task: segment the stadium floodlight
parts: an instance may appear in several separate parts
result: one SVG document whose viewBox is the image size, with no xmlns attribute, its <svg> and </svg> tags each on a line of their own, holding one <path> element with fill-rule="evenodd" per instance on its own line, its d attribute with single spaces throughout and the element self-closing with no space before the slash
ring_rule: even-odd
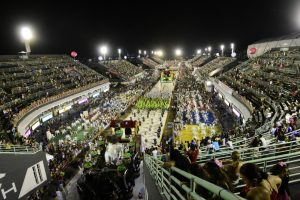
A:
<svg viewBox="0 0 300 200">
<path fill-rule="evenodd" d="M 156 55 L 160 56 L 161 58 L 163 55 L 163 51 L 162 50 L 158 50 L 156 53 Z"/>
<path fill-rule="evenodd" d="M 231 43 L 232 54 L 234 51 L 234 43 Z"/>
<path fill-rule="evenodd" d="M 205 48 L 205 52 L 207 52 L 207 48 Z"/>
<path fill-rule="evenodd" d="M 223 55 L 224 51 L 224 47 L 223 43 L 220 47 L 222 52 L 221 55 L 222 57 Z"/>
<path fill-rule="evenodd" d="M 108 52 L 108 49 L 106 45 L 104 45 L 100 47 L 100 52 L 103 56 L 103 60 L 105 60 L 107 52 Z"/>
<path fill-rule="evenodd" d="M 139 52 L 137 53 L 142 54 L 142 51 L 140 50 L 137 51 Z"/>
<path fill-rule="evenodd" d="M 175 52 L 176 57 L 177 56 L 181 56 L 182 54 L 182 50 L 180 49 L 176 49 Z"/>
<path fill-rule="evenodd" d="M 211 49 L 212 49 L 210 45 L 207 49 L 208 49 L 208 55 L 210 55 Z"/>
<path fill-rule="evenodd" d="M 198 49 L 197 52 L 197 54 L 201 54 L 201 49 Z"/>
<path fill-rule="evenodd" d="M 146 49 L 145 51 L 144 49 L 144 55 L 148 54 L 147 53 Z"/>
<path fill-rule="evenodd" d="M 25 43 L 26 53 L 30 53 L 31 51 L 30 45 L 29 43 L 32 38 L 33 38 L 33 34 L 31 29 L 28 27 L 22 27 L 21 30 L 21 36 Z"/>
<path fill-rule="evenodd" d="M 119 60 L 121 60 L 121 53 L 122 51 L 119 47 L 118 52 L 119 56 Z"/>
</svg>

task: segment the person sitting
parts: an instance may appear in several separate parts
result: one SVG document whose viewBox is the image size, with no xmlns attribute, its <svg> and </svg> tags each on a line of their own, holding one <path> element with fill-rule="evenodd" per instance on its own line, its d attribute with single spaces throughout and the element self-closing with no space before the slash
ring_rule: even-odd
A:
<svg viewBox="0 0 300 200">
<path fill-rule="evenodd" d="M 261 170 L 259 167 L 252 163 L 245 163 L 240 169 L 240 173 L 243 180 L 246 184 L 246 185 L 241 194 L 242 197 L 245 197 L 250 200 L 275 200 L 277 199 L 278 189 L 281 183 L 281 179 L 277 176 L 269 175 Z"/>
<path fill-rule="evenodd" d="M 285 200 L 289 200 L 290 198 L 289 181 L 289 174 L 287 164 L 283 162 L 279 162 L 272 167 L 270 171 L 272 175 L 275 175 L 280 177 L 282 181 L 282 182 L 278 190 L 278 195 L 277 199 Z"/>
<path fill-rule="evenodd" d="M 217 159 L 213 159 L 205 164 L 203 167 L 203 168 L 209 175 L 209 181 L 227 190 L 232 191 L 233 191 L 233 189 L 231 181 L 225 170 L 221 167 L 223 167 L 222 163 L 218 160 Z"/>
<path fill-rule="evenodd" d="M 196 163 L 199 153 L 199 147 L 198 149 L 196 145 L 192 143 L 189 150 L 186 152 L 186 154 L 189 158 L 192 164 L 195 163 Z"/>
<path fill-rule="evenodd" d="M 234 185 L 238 184 L 240 179 L 240 169 L 243 164 L 240 160 L 240 153 L 236 151 L 234 151 L 233 153 L 232 151 L 231 158 L 233 160 L 222 161 L 222 162 L 224 165 L 224 169 L 227 173 L 231 180 L 232 180 L 233 184 Z"/>
<path fill-rule="evenodd" d="M 206 149 L 209 154 L 212 154 L 214 152 L 214 148 L 213 143 L 212 145 L 210 138 L 207 142 L 207 144 Z"/>
</svg>

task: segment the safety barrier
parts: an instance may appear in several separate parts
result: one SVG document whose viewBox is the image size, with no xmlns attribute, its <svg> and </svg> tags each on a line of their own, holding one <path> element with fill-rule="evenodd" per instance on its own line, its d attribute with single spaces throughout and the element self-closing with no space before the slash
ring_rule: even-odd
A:
<svg viewBox="0 0 300 200">
<path fill-rule="evenodd" d="M 197 186 L 201 186 L 212 193 L 226 200 L 239 200 L 244 199 L 225 189 L 220 187 L 200 178 L 186 172 L 175 167 L 171 167 L 170 170 L 167 170 L 162 167 L 163 162 L 148 155 L 145 155 L 144 159 L 147 166 L 150 172 L 161 192 L 161 195 L 168 200 L 175 200 L 179 199 L 184 200 L 188 199 L 201 200 L 206 199 L 199 195 L 195 190 Z M 178 179 L 178 174 L 188 180 L 186 183 Z"/>
<path fill-rule="evenodd" d="M 206 152 L 200 152 L 197 163 L 204 163 L 208 161 L 213 158 L 224 159 L 230 159 L 232 151 L 237 151 L 241 154 L 241 159 L 245 161 L 258 159 L 258 158 L 274 156 L 285 154 L 289 154 L 300 150 L 300 146 L 299 141 L 290 141 L 292 142 L 278 143 L 269 145 L 265 148 L 261 146 L 259 147 L 244 148 L 243 146 L 240 146 L 239 149 L 232 149 L 224 151 L 218 152 L 216 152 L 209 154 Z"/>
<path fill-rule="evenodd" d="M 5 153 L 22 154 L 33 154 L 39 151 L 42 151 L 42 147 L 40 146 L 35 146 L 19 145 L 4 145 L 0 144 L 0 155 L 1 153 Z"/>
</svg>

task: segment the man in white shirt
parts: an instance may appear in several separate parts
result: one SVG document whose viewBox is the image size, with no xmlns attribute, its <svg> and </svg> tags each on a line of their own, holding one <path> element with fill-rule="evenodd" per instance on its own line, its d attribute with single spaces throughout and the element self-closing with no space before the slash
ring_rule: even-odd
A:
<svg viewBox="0 0 300 200">
<path fill-rule="evenodd" d="M 260 134 L 259 137 L 261 144 L 263 148 L 263 149 L 267 148 L 267 142 L 265 138 Z"/>
<path fill-rule="evenodd" d="M 157 148 L 156 146 L 152 152 L 153 157 L 156 159 L 157 159 L 157 155 L 158 153 Z"/>
</svg>

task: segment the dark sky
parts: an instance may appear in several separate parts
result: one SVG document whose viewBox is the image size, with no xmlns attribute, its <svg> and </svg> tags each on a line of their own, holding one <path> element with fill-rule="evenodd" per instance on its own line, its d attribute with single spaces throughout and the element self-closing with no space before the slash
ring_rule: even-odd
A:
<svg viewBox="0 0 300 200">
<path fill-rule="evenodd" d="M 90 1 L 86 0 L 78 1 L 73 0 L 69 2 L 49 1 L 27 1 L 10 3 L 6 1 L 1 3 L 0 20 L 1 27 L 0 36 L 0 55 L 7 54 L 15 54 L 19 51 L 24 50 L 23 43 L 19 40 L 18 29 L 22 24 L 30 24 L 34 29 L 36 38 L 31 45 L 33 54 L 69 54 L 71 50 L 76 50 L 81 57 L 93 57 L 98 55 L 97 48 L 100 44 L 106 43 L 114 53 L 119 47 L 130 53 L 135 53 L 140 49 L 151 50 L 157 48 L 161 48 L 172 54 L 175 47 L 181 47 L 186 54 L 193 54 L 197 48 L 203 48 L 211 45 L 214 51 L 223 43 L 229 48 L 230 42 L 235 42 L 238 51 L 246 50 L 248 44 L 258 40 L 276 36 L 280 36 L 298 31 L 295 18 L 300 7 L 300 1 L 292 0 L 239 0 L 233 1 L 215 0 L 206 2 L 202 0 L 194 2 L 184 1 L 174 2 L 170 1 L 163 3 L 163 1 L 136 1 L 124 0 L 120 2 L 116 1 Z"/>
</svg>

